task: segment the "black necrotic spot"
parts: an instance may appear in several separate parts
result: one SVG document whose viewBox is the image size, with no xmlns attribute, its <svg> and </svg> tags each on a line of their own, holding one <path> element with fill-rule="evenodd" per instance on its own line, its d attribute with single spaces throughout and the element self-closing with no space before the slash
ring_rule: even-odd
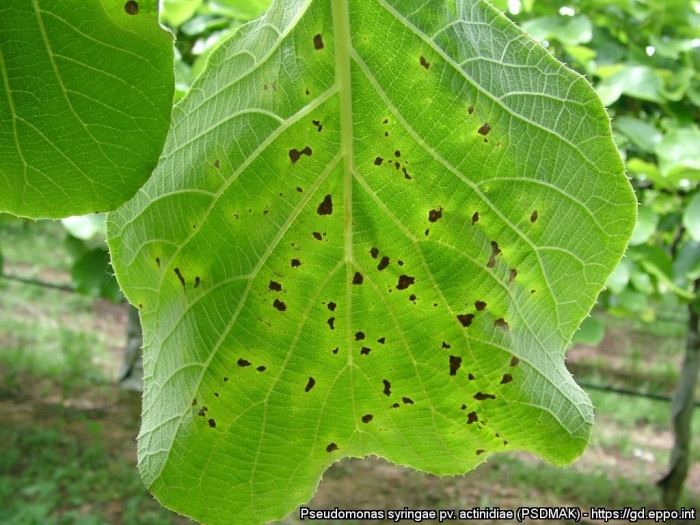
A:
<svg viewBox="0 0 700 525">
<path fill-rule="evenodd" d="M 278 292 L 282 290 L 282 287 L 280 283 L 276 282 L 271 280 L 269 284 L 269 289 L 273 291 L 277 291 Z"/>
<path fill-rule="evenodd" d="M 377 270 L 381 271 L 388 267 L 390 260 L 388 256 L 383 256 L 380 261 L 377 267 Z"/>
<path fill-rule="evenodd" d="M 407 288 L 415 283 L 415 278 L 410 276 L 405 275 L 401 275 L 399 278 L 396 288 L 400 290 L 408 289 Z"/>
<path fill-rule="evenodd" d="M 365 414 L 367 415 L 362 416 L 361 421 L 366 424 L 372 421 L 373 417 L 373 415 L 369 414 Z"/>
<path fill-rule="evenodd" d="M 431 223 L 435 223 L 436 222 L 440 219 L 442 218 L 442 209 L 440 206 L 439 208 L 432 210 L 429 211 L 428 219 Z"/>
<path fill-rule="evenodd" d="M 406 397 L 402 397 L 402 402 L 405 404 L 414 404 L 413 400 L 410 398 Z"/>
<path fill-rule="evenodd" d="M 338 450 L 338 445 L 335 443 L 331 443 L 326 447 L 326 451 L 329 453 L 333 452 L 337 450 Z"/>
<path fill-rule="evenodd" d="M 322 234 L 319 232 L 312 232 L 313 237 L 317 240 L 320 241 L 322 240 Z"/>
<path fill-rule="evenodd" d="M 316 34 L 313 39 L 314 45 L 315 50 L 320 50 L 324 48 L 324 43 L 321 34 Z"/>
<path fill-rule="evenodd" d="M 516 356 L 512 357 L 510 362 L 510 366 L 513 367 L 518 365 L 520 361 Z"/>
<path fill-rule="evenodd" d="M 450 355 L 449 359 L 450 367 L 450 375 L 452 376 L 456 375 L 457 371 L 460 367 L 462 362 L 462 358 L 457 356 Z"/>
<path fill-rule="evenodd" d="M 478 133 L 485 136 L 490 132 L 491 128 L 489 124 L 487 123 L 485 123 L 479 128 Z"/>
<path fill-rule="evenodd" d="M 533 223 L 537 221 L 538 217 L 538 211 L 536 210 L 534 210 L 531 215 L 530 217 L 530 221 Z"/>
<path fill-rule="evenodd" d="M 371 349 L 367 347 L 362 347 L 361 350 L 361 355 L 368 355 L 371 351 Z"/>
<path fill-rule="evenodd" d="M 155 259 L 155 263 L 156 262 L 158 267 L 160 268 L 161 262 L 159 257 L 156 257 Z"/>
<path fill-rule="evenodd" d="M 466 404 L 462 404 L 460 408 L 461 410 L 465 410 L 467 407 L 467 405 Z"/>
<path fill-rule="evenodd" d="M 335 310 L 337 305 L 332 301 L 327 304 L 327 308 L 331 311 L 333 311 Z"/>
<path fill-rule="evenodd" d="M 251 366 L 251 363 L 248 361 L 242 358 L 240 358 L 237 362 L 238 366 L 241 367 L 246 367 Z"/>
<path fill-rule="evenodd" d="M 194 285 L 194 289 L 197 289 L 201 283 L 201 280 L 199 276 L 196 276 L 195 279 Z"/>
<path fill-rule="evenodd" d="M 383 392 L 386 396 L 390 396 L 391 394 L 391 385 L 389 381 L 385 379 L 383 381 L 384 388 Z"/>
<path fill-rule="evenodd" d="M 139 13 L 139 7 L 137 2 L 133 0 L 130 0 L 125 3 L 124 8 L 126 13 L 130 15 L 135 15 Z"/>
<path fill-rule="evenodd" d="M 470 326 L 474 317 L 474 314 L 468 313 L 470 314 L 460 314 L 456 316 L 459 321 L 462 325 L 465 328 Z"/>
<path fill-rule="evenodd" d="M 291 262 L 291 266 L 294 267 L 298 267 L 302 264 L 301 263 L 299 259 L 292 259 Z"/>
<path fill-rule="evenodd" d="M 208 422 L 209 426 L 212 428 L 216 428 L 216 421 L 213 419 L 209 419 Z"/>
<path fill-rule="evenodd" d="M 504 374 L 500 384 L 505 384 L 509 383 L 513 381 L 513 379 L 512 375 L 508 374 Z"/>
<path fill-rule="evenodd" d="M 309 392 L 315 385 L 315 380 L 313 377 L 309 377 L 307 384 L 305 388 L 305 392 Z"/>
<path fill-rule="evenodd" d="M 386 338 L 384 337 L 382 337 L 378 339 L 377 342 L 381 344 L 385 344 Z"/>
<path fill-rule="evenodd" d="M 496 256 L 497 256 L 502 253 L 502 251 L 499 247 L 498 243 L 495 241 L 491 241 L 491 245 L 492 251 L 489 261 L 487 264 L 487 268 L 491 268 L 495 267 L 496 261 Z"/>
<path fill-rule="evenodd" d="M 177 276 L 183 287 L 186 285 L 185 280 L 179 268 L 175 268 L 174 271 L 174 272 Z"/>
<path fill-rule="evenodd" d="M 286 305 L 284 302 L 280 301 L 277 299 L 275 299 L 273 303 L 273 306 L 280 311 L 286 311 Z"/>
<path fill-rule="evenodd" d="M 400 404 L 399 403 L 395 403 L 389 408 L 396 409 L 400 408 Z"/>
<path fill-rule="evenodd" d="M 506 331 L 509 331 L 509 323 L 502 318 L 500 318 L 495 321 L 494 322 L 494 326 L 502 329 Z"/>
<path fill-rule="evenodd" d="M 379 166 L 381 166 L 383 162 L 383 158 L 378 156 L 379 157 L 376 157 L 374 161 L 374 165 Z"/>
<path fill-rule="evenodd" d="M 266 369 L 266 367 L 261 365 L 256 368 L 256 370 L 260 372 L 264 372 Z"/>
<path fill-rule="evenodd" d="M 426 69 L 427 71 L 430 67 L 430 63 L 428 62 L 427 61 L 423 55 L 421 55 L 419 61 L 420 65 Z"/>
<path fill-rule="evenodd" d="M 478 392 L 474 395 L 474 399 L 478 400 L 479 401 L 483 401 L 489 399 L 495 399 L 496 397 L 495 395 L 479 392 Z"/>
<path fill-rule="evenodd" d="M 442 344 L 442 348 L 445 349 L 450 349 L 451 347 L 451 345 L 443 341 Z"/>
<path fill-rule="evenodd" d="M 333 213 L 333 209 L 332 196 L 329 194 L 327 194 L 322 202 L 318 207 L 316 212 L 320 215 L 330 215 Z"/>
<path fill-rule="evenodd" d="M 361 273 L 359 272 L 355 272 L 352 283 L 355 285 L 361 285 L 363 282 L 363 277 Z"/>
<path fill-rule="evenodd" d="M 476 449 L 476 454 L 477 456 L 482 454 L 486 451 L 482 449 L 478 449 L 477 451 Z"/>
<path fill-rule="evenodd" d="M 216 398 L 220 397 L 218 392 L 214 392 L 215 397 L 218 397 Z"/>
<path fill-rule="evenodd" d="M 363 331 L 359 331 L 355 333 L 355 341 L 357 341 L 365 339 L 365 335 Z"/>
<path fill-rule="evenodd" d="M 474 224 L 478 222 L 479 220 L 479 214 L 480 213 L 476 212 L 472 215 L 472 224 Z"/>
<path fill-rule="evenodd" d="M 517 272 L 518 273 L 516 269 L 510 269 L 509 272 L 509 283 L 514 281 L 517 276 Z"/>
<path fill-rule="evenodd" d="M 469 413 L 468 414 L 467 424 L 471 424 L 477 422 L 478 420 L 478 415 L 476 414 L 477 413 L 473 411 Z"/>
<path fill-rule="evenodd" d="M 475 376 L 471 373 L 468 374 L 468 379 L 471 381 L 475 380 Z"/>
<path fill-rule="evenodd" d="M 332 317 L 328 319 L 327 322 L 331 330 L 334 330 L 334 323 L 335 319 L 336 318 Z"/>
<path fill-rule="evenodd" d="M 379 251 L 376 247 L 372 247 L 369 252 L 372 257 L 372 258 L 376 259 L 378 257 Z"/>
<path fill-rule="evenodd" d="M 477 311 L 482 311 L 487 307 L 487 303 L 483 301 L 476 301 L 474 304 L 475 307 Z"/>
</svg>

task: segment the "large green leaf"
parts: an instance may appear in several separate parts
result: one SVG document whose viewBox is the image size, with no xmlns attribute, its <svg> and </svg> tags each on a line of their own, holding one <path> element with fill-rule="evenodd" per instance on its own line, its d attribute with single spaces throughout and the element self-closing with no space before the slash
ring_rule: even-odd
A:
<svg viewBox="0 0 700 525">
<path fill-rule="evenodd" d="M 208 68 L 177 107 L 161 162 L 142 192 L 107 218 L 115 272 L 129 299 L 141 309 L 145 350 L 144 412 L 139 444 L 140 467 L 145 483 L 163 503 L 206 523 L 262 522 L 283 516 L 312 495 L 325 469 L 341 457 L 374 454 L 439 475 L 465 473 L 499 450 L 526 449 L 561 465 L 573 461 L 587 445 L 592 419 L 591 405 L 564 367 L 563 351 L 623 253 L 634 226 L 635 201 L 613 142 L 608 117 L 588 82 L 561 65 L 484 1 L 402 0 L 291 0 L 275 2 L 263 19 L 245 27 L 213 54 Z"/>
<path fill-rule="evenodd" d="M 168 130 L 173 97 L 172 36 L 158 25 L 157 0 L 122 1 L 30 0 L 4 0 L 0 5 L 0 210 L 24 216 L 57 218 L 113 210 L 130 198 L 148 178 L 156 164 Z"/>
</svg>

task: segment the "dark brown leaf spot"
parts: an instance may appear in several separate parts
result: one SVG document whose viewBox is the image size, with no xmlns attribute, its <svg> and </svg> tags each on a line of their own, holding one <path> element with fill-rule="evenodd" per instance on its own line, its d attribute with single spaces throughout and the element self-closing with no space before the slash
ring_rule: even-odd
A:
<svg viewBox="0 0 700 525">
<path fill-rule="evenodd" d="M 425 57 L 422 54 L 420 57 L 420 65 L 426 69 L 427 71 L 430 67 L 430 63 L 426 61 Z"/>
<path fill-rule="evenodd" d="M 502 318 L 500 318 L 495 321 L 494 322 L 494 326 L 502 329 L 506 331 L 509 331 L 509 324 Z"/>
<path fill-rule="evenodd" d="M 323 128 L 323 126 L 319 120 L 312 120 L 312 122 L 316 127 L 318 132 L 321 132 Z"/>
<path fill-rule="evenodd" d="M 333 354 L 337 354 L 339 350 L 339 347 L 337 347 L 333 350 L 332 351 Z"/>
<path fill-rule="evenodd" d="M 395 169 L 398 171 L 401 167 L 401 165 L 399 161 L 395 161 L 394 164 Z"/>
<path fill-rule="evenodd" d="M 186 285 L 185 280 L 179 268 L 175 268 L 174 271 L 174 272 L 177 276 L 183 287 Z"/>
<path fill-rule="evenodd" d="M 416 299 L 417 301 L 417 296 L 415 294 L 411 294 L 409 297 L 409 299 L 410 301 L 415 303 Z"/>
<path fill-rule="evenodd" d="M 443 341 L 441 346 L 442 346 L 443 349 L 450 349 L 451 347 L 451 345 Z"/>
<path fill-rule="evenodd" d="M 208 422 L 209 426 L 212 428 L 216 428 L 216 421 L 213 419 L 209 419 Z"/>
<path fill-rule="evenodd" d="M 469 413 L 468 414 L 467 424 L 471 424 L 477 422 L 478 420 L 478 416 L 475 411 L 473 411 Z"/>
<path fill-rule="evenodd" d="M 369 252 L 372 257 L 372 258 L 376 259 L 378 256 L 379 251 L 376 247 L 372 247 Z"/>
<path fill-rule="evenodd" d="M 374 163 L 375 166 L 381 166 L 383 162 L 384 159 L 383 158 L 378 156 L 378 157 L 375 158 Z"/>
<path fill-rule="evenodd" d="M 537 291 L 535 289 L 531 289 L 530 292 L 532 294 L 533 294 Z"/>
<path fill-rule="evenodd" d="M 221 168 L 220 167 L 220 162 L 217 158 L 214 163 L 214 167 L 217 169 Z"/>
<path fill-rule="evenodd" d="M 396 150 L 394 153 L 395 157 L 400 158 L 401 156 L 401 154 L 400 150 Z"/>
<path fill-rule="evenodd" d="M 371 348 L 367 347 L 362 347 L 361 350 L 361 355 L 367 355 L 371 352 Z"/>
<path fill-rule="evenodd" d="M 238 366 L 241 367 L 246 367 L 251 366 L 251 363 L 248 361 L 242 358 L 240 358 L 237 362 Z"/>
<path fill-rule="evenodd" d="M 196 406 L 197 404 L 197 400 L 195 397 L 192 402 L 192 406 Z"/>
<path fill-rule="evenodd" d="M 286 311 L 286 305 L 284 302 L 280 301 L 277 299 L 275 299 L 273 303 L 273 306 L 280 311 Z"/>
<path fill-rule="evenodd" d="M 509 383 L 513 381 L 513 379 L 512 375 L 508 374 L 504 374 L 500 384 L 505 384 Z"/>
<path fill-rule="evenodd" d="M 398 260 L 397 263 L 399 266 L 403 266 L 404 264 L 405 263 L 401 260 Z"/>
<path fill-rule="evenodd" d="M 386 118 L 381 122 L 386 125 L 387 124 L 389 123 L 389 119 L 387 118 Z"/>
<path fill-rule="evenodd" d="M 431 223 L 435 223 L 438 220 L 442 218 L 442 209 L 440 206 L 439 208 L 432 210 L 429 211 L 429 214 L 428 219 Z"/>
<path fill-rule="evenodd" d="M 327 322 L 331 330 L 334 330 L 334 323 L 335 319 L 336 318 L 332 317 L 328 319 Z"/>
<path fill-rule="evenodd" d="M 476 454 L 477 456 L 482 454 L 486 451 L 482 449 L 478 449 L 477 451 L 476 449 Z"/>
<path fill-rule="evenodd" d="M 474 110 L 475 109 L 471 106 L 469 106 L 467 110 L 470 115 L 473 114 Z"/>
<path fill-rule="evenodd" d="M 403 274 L 399 277 L 398 282 L 396 287 L 398 290 L 402 290 L 407 289 L 407 288 L 415 283 L 415 278 L 410 276 L 404 275 Z"/>
<path fill-rule="evenodd" d="M 199 276 L 196 276 L 195 279 L 194 285 L 194 289 L 196 289 L 200 286 L 201 282 L 201 280 Z"/>
<path fill-rule="evenodd" d="M 259 372 L 264 372 L 266 370 L 266 366 L 261 366 L 263 365 L 259 366 L 255 369 Z"/>
<path fill-rule="evenodd" d="M 395 403 L 389 408 L 396 409 L 400 408 L 400 404 L 399 403 Z"/>
<path fill-rule="evenodd" d="M 449 359 L 450 363 L 450 374 L 451 376 L 455 376 L 462 363 L 462 358 L 457 356 L 450 355 Z"/>
<path fill-rule="evenodd" d="M 296 191 L 300 193 L 304 191 L 303 190 L 301 187 L 296 187 Z"/>
<path fill-rule="evenodd" d="M 489 124 L 487 123 L 485 123 L 479 128 L 478 133 L 485 136 L 486 135 L 490 132 L 491 128 Z"/>
<path fill-rule="evenodd" d="M 475 307 L 477 311 L 482 311 L 487 307 L 487 303 L 483 301 L 476 301 L 474 304 Z"/>
<path fill-rule="evenodd" d="M 468 327 L 471 325 L 472 321 L 475 318 L 474 314 L 461 314 L 457 315 L 457 317 L 458 321 L 459 320 L 463 327 Z"/>
<path fill-rule="evenodd" d="M 271 280 L 269 284 L 269 289 L 273 291 L 277 291 L 278 292 L 282 290 L 282 287 L 280 283 L 276 282 Z"/>
<path fill-rule="evenodd" d="M 327 307 L 330 311 L 334 311 L 335 310 L 337 305 L 333 302 L 332 301 L 328 303 Z"/>
<path fill-rule="evenodd" d="M 139 303 L 138 306 L 139 309 L 143 309 L 143 304 L 141 303 Z"/>
<path fill-rule="evenodd" d="M 322 234 L 319 232 L 312 232 L 313 237 L 317 240 L 320 241 L 322 240 Z"/>
<path fill-rule="evenodd" d="M 389 381 L 385 379 L 383 381 L 384 388 L 383 392 L 386 396 L 390 396 L 391 394 L 391 385 Z"/>
<path fill-rule="evenodd" d="M 130 0 L 125 3 L 124 8 L 126 13 L 130 15 L 135 15 L 139 13 L 139 7 L 137 2 L 133 0 Z"/>
<path fill-rule="evenodd" d="M 474 377 L 473 373 L 469 373 L 468 375 L 468 379 L 471 381 L 475 380 L 475 375 Z"/>
<path fill-rule="evenodd" d="M 206 417 L 206 411 L 209 409 L 205 406 L 203 406 L 198 412 L 198 416 L 202 417 Z"/>
<path fill-rule="evenodd" d="M 378 339 L 377 342 L 381 344 L 385 344 L 386 338 L 384 337 L 382 337 Z"/>
<path fill-rule="evenodd" d="M 495 395 L 479 392 L 478 392 L 474 395 L 474 399 L 478 401 L 483 401 L 489 399 L 495 399 L 496 397 Z"/>
<path fill-rule="evenodd" d="M 220 397 L 218 392 L 214 392 L 215 397 L 218 397 L 216 398 Z"/>
<path fill-rule="evenodd" d="M 462 410 L 463 410 L 467 409 L 467 405 L 466 404 L 462 404 L 460 408 Z"/>
<path fill-rule="evenodd" d="M 312 152 L 311 147 L 307 146 L 302 150 L 300 151 L 296 149 L 289 150 L 289 158 L 294 165 L 300 158 L 303 155 L 312 156 Z"/>
<path fill-rule="evenodd" d="M 509 272 L 509 283 L 512 283 L 515 279 L 517 277 L 517 273 L 518 273 L 516 269 L 510 269 Z"/>
<path fill-rule="evenodd" d="M 307 88 L 306 87 L 305 93 L 308 97 L 310 94 L 310 90 Z"/>
<path fill-rule="evenodd" d="M 324 199 L 317 209 L 317 213 L 320 215 L 331 215 L 333 212 L 333 207 L 332 198 L 330 194 L 329 194 L 324 197 Z"/>
<path fill-rule="evenodd" d="M 487 268 L 491 268 L 495 267 L 496 261 L 496 256 L 497 256 L 502 253 L 496 241 L 491 241 L 492 252 L 488 263 L 487 264 Z"/>
<path fill-rule="evenodd" d="M 362 416 L 361 421 L 366 424 L 372 421 L 373 417 L 373 415 L 369 414 L 365 414 L 367 415 Z"/>
<path fill-rule="evenodd" d="M 331 453 L 335 451 L 339 448 L 337 444 L 335 443 L 331 443 L 326 447 L 326 451 L 329 453 Z"/>
<path fill-rule="evenodd" d="M 230 381 L 229 380 L 229 378 L 227 377 L 223 377 L 223 381 L 226 382 Z"/>
<path fill-rule="evenodd" d="M 316 383 L 314 378 L 313 377 L 309 377 L 307 384 L 305 388 L 305 392 L 309 392 L 315 385 Z"/>
<path fill-rule="evenodd" d="M 292 259 L 291 262 L 291 266 L 294 267 L 298 267 L 302 264 L 301 263 L 299 259 Z"/>
<path fill-rule="evenodd" d="M 316 34 L 313 39 L 314 45 L 315 50 L 320 50 L 324 48 L 324 43 L 321 34 Z"/>
<path fill-rule="evenodd" d="M 480 213 L 476 212 L 472 215 L 472 225 L 478 222 L 479 220 L 479 214 Z"/>
<path fill-rule="evenodd" d="M 155 259 L 155 263 L 156 262 L 158 267 L 160 268 L 161 262 L 159 257 L 156 257 Z"/>
<path fill-rule="evenodd" d="M 424 234 L 426 237 L 429 236 L 430 230 L 428 229 L 426 229 L 424 233 Z"/>
<path fill-rule="evenodd" d="M 513 356 L 511 359 L 510 364 L 511 367 L 514 367 L 518 365 L 520 361 L 518 357 Z"/>
<path fill-rule="evenodd" d="M 402 171 L 404 175 L 405 179 L 409 180 L 413 179 L 412 178 L 405 167 L 404 168 L 403 166 Z"/>
<path fill-rule="evenodd" d="M 384 135 L 385 137 L 389 137 L 389 133 L 388 131 L 384 133 Z"/>
<path fill-rule="evenodd" d="M 363 282 L 363 277 L 361 273 L 359 272 L 355 272 L 352 283 L 355 285 L 361 285 Z"/>
<path fill-rule="evenodd" d="M 405 404 L 414 404 L 413 400 L 410 398 L 406 397 L 402 397 L 402 402 Z"/>
<path fill-rule="evenodd" d="M 390 260 L 388 256 L 383 256 L 380 261 L 377 267 L 377 270 L 381 271 L 388 267 Z"/>
<path fill-rule="evenodd" d="M 533 223 L 537 221 L 538 217 L 538 211 L 536 210 L 534 210 L 531 215 L 530 217 L 530 221 Z"/>
</svg>

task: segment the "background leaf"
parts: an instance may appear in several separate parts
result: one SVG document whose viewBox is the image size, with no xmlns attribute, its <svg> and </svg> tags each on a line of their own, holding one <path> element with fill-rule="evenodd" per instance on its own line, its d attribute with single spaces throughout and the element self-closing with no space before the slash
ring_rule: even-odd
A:
<svg viewBox="0 0 700 525">
<path fill-rule="evenodd" d="M 133 195 L 146 180 L 155 166 L 168 129 L 173 97 L 172 36 L 158 25 L 157 0 L 131 2 L 104 0 L 77 3 L 69 0 L 5 0 L 0 7 L 0 210 L 27 217 L 57 218 L 113 210 Z"/>
<path fill-rule="evenodd" d="M 634 226 L 635 201 L 612 140 L 609 119 L 589 83 L 560 64 L 484 1 L 426 3 L 422 0 L 337 1 L 310 0 L 275 2 L 263 19 L 243 28 L 212 53 L 208 67 L 178 106 L 160 164 L 142 191 L 107 219 L 114 269 L 130 301 L 141 309 L 145 351 L 144 415 L 139 442 L 140 468 L 147 486 L 167 505 L 207 523 L 262 522 L 283 516 L 311 496 L 325 469 L 340 457 L 372 454 L 441 475 L 465 473 L 495 452 L 521 447 L 562 465 L 574 460 L 588 443 L 592 414 L 590 403 L 563 366 L 563 351 L 620 258 Z"/>
</svg>

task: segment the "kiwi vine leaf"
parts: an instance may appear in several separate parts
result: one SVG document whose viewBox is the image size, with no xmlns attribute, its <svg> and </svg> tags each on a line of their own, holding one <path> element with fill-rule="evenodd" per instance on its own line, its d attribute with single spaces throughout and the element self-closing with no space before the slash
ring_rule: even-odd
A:
<svg viewBox="0 0 700 525">
<path fill-rule="evenodd" d="M 175 107 L 171 128 L 157 169 L 136 196 L 108 217 L 108 233 L 115 273 L 129 300 L 140 308 L 144 334 L 145 391 L 138 459 L 144 482 L 163 504 L 205 523 L 259 523 L 281 518 L 312 496 L 325 470 L 340 458 L 373 455 L 439 475 L 464 474 L 498 451 L 528 450 L 560 465 L 572 462 L 586 447 L 592 422 L 591 404 L 564 367 L 565 348 L 624 252 L 635 222 L 636 203 L 614 143 L 605 109 L 586 80 L 566 68 L 486 2 L 478 0 L 277 0 L 262 18 L 245 26 L 219 47 L 187 96 Z"/>
</svg>

